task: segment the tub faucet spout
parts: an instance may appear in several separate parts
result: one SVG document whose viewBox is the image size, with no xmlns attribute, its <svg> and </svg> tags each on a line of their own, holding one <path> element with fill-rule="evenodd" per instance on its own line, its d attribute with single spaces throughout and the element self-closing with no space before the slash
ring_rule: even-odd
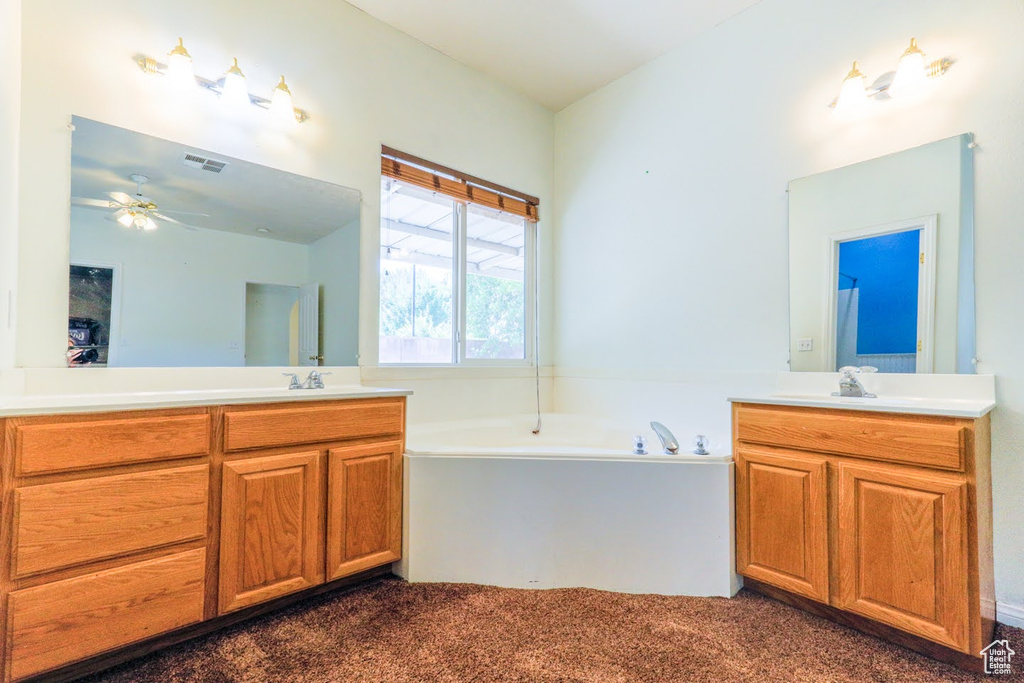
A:
<svg viewBox="0 0 1024 683">
<path fill-rule="evenodd" d="M 659 422 L 653 421 L 649 424 L 658 437 L 666 454 L 677 454 L 679 450 L 679 444 L 672 432 Z"/>
</svg>

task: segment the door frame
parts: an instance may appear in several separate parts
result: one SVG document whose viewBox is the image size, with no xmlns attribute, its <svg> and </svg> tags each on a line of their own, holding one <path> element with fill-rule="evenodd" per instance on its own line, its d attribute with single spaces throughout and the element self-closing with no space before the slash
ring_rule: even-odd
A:
<svg viewBox="0 0 1024 683">
<path fill-rule="evenodd" d="M 826 354 L 827 371 L 834 371 L 837 341 L 836 335 L 840 244 L 849 241 L 915 230 L 920 230 L 919 250 L 922 259 L 918 271 L 918 295 L 916 373 L 932 373 L 934 368 L 935 305 L 936 292 L 937 213 L 924 216 L 841 232 L 828 235 L 827 254 L 827 292 L 822 337 Z"/>
</svg>

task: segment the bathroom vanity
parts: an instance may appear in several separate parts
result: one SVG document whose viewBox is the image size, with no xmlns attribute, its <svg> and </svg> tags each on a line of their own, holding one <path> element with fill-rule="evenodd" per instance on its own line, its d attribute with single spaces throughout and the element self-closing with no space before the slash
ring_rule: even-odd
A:
<svg viewBox="0 0 1024 683">
<path fill-rule="evenodd" d="M 41 409 L 10 409 L 0 412 L 2 509 L 0 533 L 0 635 L 3 683 L 47 675 L 47 680 L 64 680 L 276 607 L 293 600 L 386 572 L 401 555 L 402 483 L 406 392 L 360 389 L 340 398 L 308 393 L 275 401 L 209 404 L 168 408 L 37 414 Z"/>
<path fill-rule="evenodd" d="M 733 439 L 736 468 L 736 570 L 743 576 L 745 586 L 836 621 L 965 668 L 980 668 L 980 650 L 991 642 L 995 620 L 990 462 L 990 406 L 983 402 L 845 401 L 831 398 L 817 403 L 790 399 L 733 399 Z"/>
</svg>

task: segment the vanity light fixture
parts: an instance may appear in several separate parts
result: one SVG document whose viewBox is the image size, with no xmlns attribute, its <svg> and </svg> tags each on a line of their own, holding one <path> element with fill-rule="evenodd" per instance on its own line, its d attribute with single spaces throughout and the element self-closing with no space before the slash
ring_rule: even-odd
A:
<svg viewBox="0 0 1024 683">
<path fill-rule="evenodd" d="M 923 85 L 927 81 L 926 66 L 923 52 L 919 48 L 915 38 L 912 38 L 909 46 L 904 52 L 901 57 L 889 89 L 890 96 L 898 96 L 904 93 L 912 92 Z"/>
<path fill-rule="evenodd" d="M 915 38 L 911 38 L 910 44 L 901 56 L 896 70 L 884 73 L 875 80 L 870 86 L 866 86 L 864 76 L 859 70 L 855 61 L 852 69 L 844 80 L 839 96 L 829 105 L 838 111 L 853 109 L 869 100 L 882 101 L 905 96 L 917 91 L 931 78 L 936 78 L 946 73 L 953 63 L 952 59 L 944 58 L 928 63 Z"/>
<path fill-rule="evenodd" d="M 175 85 L 181 87 L 187 87 L 195 84 L 195 74 L 191 56 L 185 48 L 183 44 L 183 39 L 179 37 L 178 41 L 178 45 L 173 48 L 168 55 L 166 74 Z"/>
<path fill-rule="evenodd" d="M 237 58 L 234 58 L 232 64 L 227 70 L 222 79 L 223 84 L 221 91 L 222 98 L 228 103 L 233 106 L 241 106 L 249 103 L 249 95 L 246 86 L 246 80 L 244 74 L 239 67 Z"/>
<path fill-rule="evenodd" d="M 245 77 L 236 58 L 220 80 L 215 81 L 194 74 L 192 58 L 184 46 L 183 40 L 179 37 L 178 44 L 169 52 L 166 65 L 146 55 L 136 55 L 134 59 L 142 71 L 148 74 L 157 74 L 169 76 L 172 81 L 181 86 L 188 87 L 193 83 L 217 94 L 227 102 L 234 106 L 241 106 L 247 102 L 264 109 L 270 110 L 278 120 L 303 122 L 308 119 L 308 113 L 293 106 L 290 88 L 285 83 L 284 76 L 273 90 L 269 99 L 248 92 Z"/>
<path fill-rule="evenodd" d="M 294 109 L 291 92 L 286 84 L 284 75 L 282 75 L 279 83 L 274 89 L 272 95 L 270 109 L 272 115 L 279 120 L 287 122 L 294 119 L 293 113 Z"/>
<path fill-rule="evenodd" d="M 843 82 L 840 93 L 834 105 L 837 111 L 850 111 L 864 106 L 868 100 L 864 74 L 858 69 L 858 62 L 854 61 L 850 70 Z"/>
</svg>

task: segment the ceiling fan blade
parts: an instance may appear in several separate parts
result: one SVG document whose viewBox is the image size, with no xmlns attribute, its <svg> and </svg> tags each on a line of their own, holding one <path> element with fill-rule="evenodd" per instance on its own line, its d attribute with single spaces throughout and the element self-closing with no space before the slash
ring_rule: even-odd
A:
<svg viewBox="0 0 1024 683">
<path fill-rule="evenodd" d="M 116 208 L 117 204 L 108 200 L 77 197 L 71 197 L 71 203 L 72 205 L 90 208 L 104 208 L 102 209 Z"/>
<path fill-rule="evenodd" d="M 162 213 L 170 214 L 183 215 L 189 215 L 203 217 L 209 217 L 209 214 L 198 212 L 181 211 L 161 209 Z"/>
<path fill-rule="evenodd" d="M 151 215 L 156 218 L 167 222 L 179 225 L 191 231 L 197 231 L 201 228 L 187 224 L 165 215 L 160 212 L 151 212 Z"/>
<path fill-rule="evenodd" d="M 135 198 L 122 192 L 109 192 L 106 194 L 120 204 L 131 205 L 136 202 L 136 198 Z"/>
</svg>

